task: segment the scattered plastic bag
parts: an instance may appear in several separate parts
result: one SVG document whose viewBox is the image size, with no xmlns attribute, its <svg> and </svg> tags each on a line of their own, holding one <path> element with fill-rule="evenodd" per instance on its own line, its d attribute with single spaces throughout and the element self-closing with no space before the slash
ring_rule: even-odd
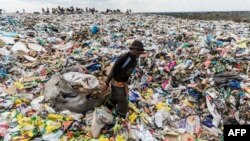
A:
<svg viewBox="0 0 250 141">
<path fill-rule="evenodd" d="M 113 116 L 109 113 L 106 111 L 104 107 L 100 107 L 102 108 L 97 108 L 95 109 L 93 118 L 91 127 L 91 131 L 93 136 L 96 137 L 98 136 L 101 130 L 105 125 L 112 124 L 113 122 Z"/>
</svg>

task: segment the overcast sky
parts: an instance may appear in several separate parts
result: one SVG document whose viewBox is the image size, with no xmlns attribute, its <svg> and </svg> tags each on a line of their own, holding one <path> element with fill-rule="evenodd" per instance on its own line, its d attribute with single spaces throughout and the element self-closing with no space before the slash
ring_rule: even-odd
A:
<svg viewBox="0 0 250 141">
<path fill-rule="evenodd" d="M 118 8 L 123 11 L 127 9 L 131 9 L 135 12 L 167 12 L 200 11 L 246 11 L 244 10 L 250 11 L 250 0 L 0 0 L 0 9 L 4 9 L 8 12 L 22 11 L 23 7 L 27 12 L 32 12 L 37 11 L 41 12 L 41 7 L 56 7 L 60 5 L 65 7 L 74 6 L 85 8 L 86 7 L 94 7 L 98 10 L 103 10 L 108 8 L 111 9 L 116 9 Z"/>
</svg>

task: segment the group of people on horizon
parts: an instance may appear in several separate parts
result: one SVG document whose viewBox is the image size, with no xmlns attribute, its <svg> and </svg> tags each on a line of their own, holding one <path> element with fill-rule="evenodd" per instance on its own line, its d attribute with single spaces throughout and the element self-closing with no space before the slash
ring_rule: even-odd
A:
<svg viewBox="0 0 250 141">
<path fill-rule="evenodd" d="M 42 8 L 42 14 L 48 14 L 46 15 L 53 14 L 61 15 L 66 14 L 81 14 L 85 12 L 94 14 L 95 13 L 99 13 L 97 12 L 99 11 L 94 8 L 90 8 L 86 7 L 85 10 L 82 8 L 75 7 L 71 6 L 67 8 L 63 8 L 65 7 L 58 6 L 57 8 L 52 8 L 50 9 L 49 7 L 45 8 Z M 111 14 L 122 13 L 120 9 L 113 9 L 115 10 L 110 9 L 106 9 L 106 11 L 100 13 L 107 14 Z M 131 14 L 132 12 L 132 10 L 131 9 L 127 9 L 125 13 L 127 14 Z M 5 13 L 5 10 L 4 9 L 0 9 L 0 16 L 3 13 Z M 22 9 L 23 13 L 25 13 L 25 9 Z M 21 13 L 17 10 L 16 13 L 17 14 Z M 38 12 L 33 12 L 36 13 L 40 13 Z"/>
<path fill-rule="evenodd" d="M 99 13 L 97 12 L 99 11 L 94 8 L 90 8 L 86 7 L 85 10 L 82 8 L 75 7 L 75 9 L 73 6 L 66 8 L 58 6 L 57 8 L 52 8 L 50 12 L 50 10 L 47 6 L 47 8 L 42 8 L 42 14 L 56 14 L 60 15 L 65 14 L 81 14 L 85 12 L 89 12 L 93 14 L 95 13 Z M 115 13 L 122 13 L 120 9 L 113 9 L 115 10 L 110 9 L 106 9 L 106 11 L 100 13 L 110 14 L 111 12 L 112 14 Z M 131 9 L 128 9 L 126 12 L 127 14 L 132 12 Z"/>
<path fill-rule="evenodd" d="M 94 9 L 96 8 L 88 8 L 87 6 L 85 11 L 83 10 L 85 9 L 76 7 L 74 8 L 73 6 L 66 8 L 58 6 L 57 8 L 52 8 L 50 13 L 50 10 L 47 6 L 46 10 L 45 8 L 42 8 L 42 14 L 56 14 L 60 15 L 65 14 L 80 14 L 84 12 L 89 12 L 93 13 L 94 14 L 95 12 L 99 12 Z"/>
</svg>

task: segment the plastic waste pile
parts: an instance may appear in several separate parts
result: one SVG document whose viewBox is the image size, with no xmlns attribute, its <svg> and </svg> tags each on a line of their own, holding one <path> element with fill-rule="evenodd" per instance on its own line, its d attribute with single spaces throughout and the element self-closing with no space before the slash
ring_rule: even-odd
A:
<svg viewBox="0 0 250 141">
<path fill-rule="evenodd" d="M 126 15 L 120 14 L 112 15 L 103 15 L 98 13 L 93 15 L 85 14 L 66 15 L 62 16 L 54 15 L 34 15 L 30 14 L 16 15 L 1 15 L 0 20 L 0 126 L 0 140 L 55 140 L 120 141 L 130 140 L 155 141 L 159 140 L 170 141 L 216 141 L 223 140 L 223 124 L 250 124 L 250 118 L 249 108 L 250 104 L 250 38 L 249 23 L 235 23 L 231 21 L 215 21 L 185 20 L 166 16 L 148 15 Z M 141 40 L 145 45 L 146 53 L 140 57 L 138 66 L 129 80 L 129 111 L 125 120 L 118 117 L 115 110 L 109 111 L 103 107 L 98 107 L 94 110 L 83 113 L 65 109 L 57 110 L 51 103 L 47 102 L 45 93 L 54 93 L 51 82 L 57 75 L 64 74 L 64 79 L 78 85 L 75 81 L 92 88 L 96 87 L 107 75 L 118 56 L 126 52 L 134 39 Z M 76 68 L 74 72 L 69 72 L 65 66 L 80 66 L 85 69 Z M 72 102 L 75 96 L 62 98 Z M 90 86 L 85 80 L 93 79 Z M 71 95 L 75 95 L 71 91 L 62 91 Z M 78 105 L 77 109 L 85 108 Z M 60 88 L 66 90 L 65 85 Z M 45 89 L 51 85 L 52 89 Z M 74 77 L 79 77 L 73 81 Z"/>
</svg>

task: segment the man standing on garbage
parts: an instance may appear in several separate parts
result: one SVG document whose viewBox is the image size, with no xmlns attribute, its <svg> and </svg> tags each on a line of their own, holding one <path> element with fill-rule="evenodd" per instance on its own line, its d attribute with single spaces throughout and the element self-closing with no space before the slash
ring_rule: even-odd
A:
<svg viewBox="0 0 250 141">
<path fill-rule="evenodd" d="M 109 109 L 112 110 L 112 108 L 116 107 L 117 112 L 121 117 L 126 118 L 126 116 L 128 109 L 128 102 L 127 98 L 128 94 L 128 87 L 127 82 L 130 76 L 136 67 L 138 60 L 139 56 L 144 52 L 143 44 L 141 41 L 135 40 L 132 44 L 130 48 L 130 52 L 121 55 L 116 61 L 112 69 L 107 78 L 106 82 L 103 86 L 102 84 L 101 90 L 104 92 L 108 90 L 111 81 L 111 93 L 108 98 L 104 105 Z"/>
</svg>

